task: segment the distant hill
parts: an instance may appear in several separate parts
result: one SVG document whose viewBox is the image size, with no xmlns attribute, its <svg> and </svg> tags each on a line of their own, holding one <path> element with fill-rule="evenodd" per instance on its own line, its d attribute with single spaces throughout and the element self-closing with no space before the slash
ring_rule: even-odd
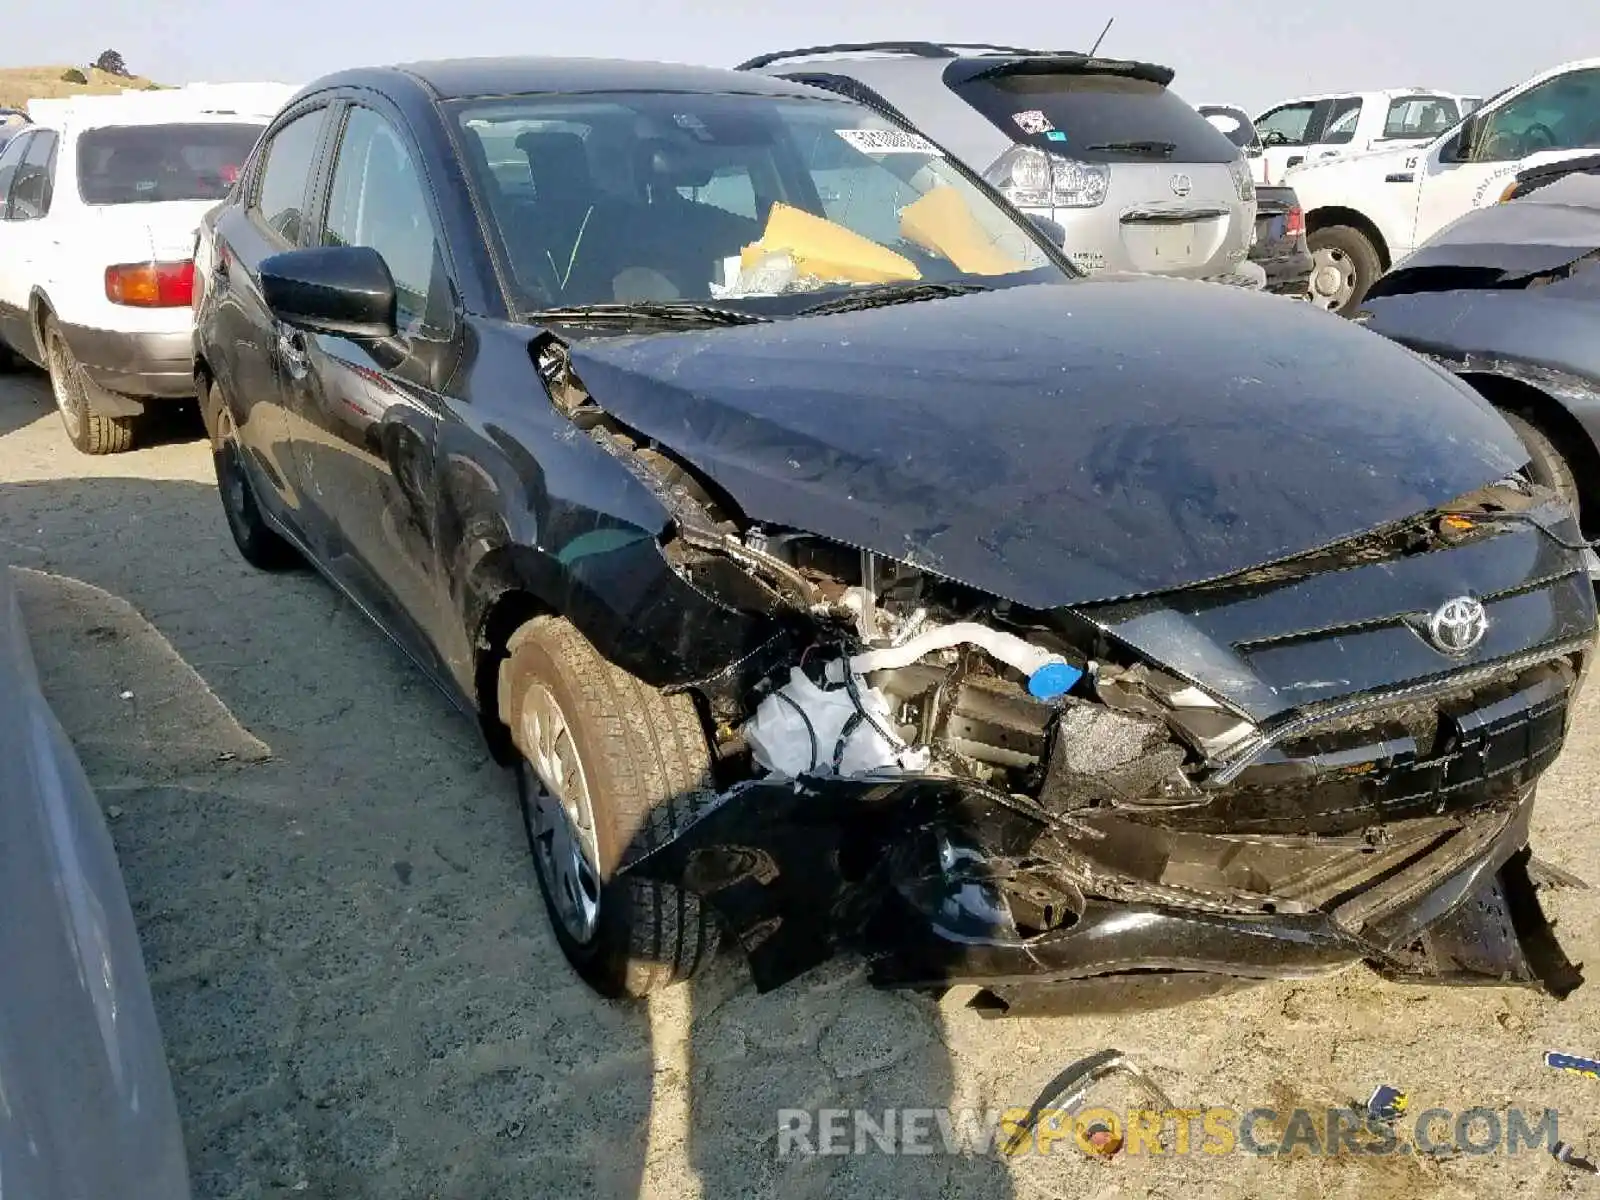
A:
<svg viewBox="0 0 1600 1200">
<path fill-rule="evenodd" d="M 117 76 L 89 67 L 78 67 L 88 80 L 85 84 L 68 83 L 61 76 L 72 68 L 68 65 L 15 68 L 0 68 L 0 107 L 22 108 L 29 99 L 64 97 L 83 94 L 115 94 L 126 88 L 160 87 L 146 78 Z"/>
</svg>

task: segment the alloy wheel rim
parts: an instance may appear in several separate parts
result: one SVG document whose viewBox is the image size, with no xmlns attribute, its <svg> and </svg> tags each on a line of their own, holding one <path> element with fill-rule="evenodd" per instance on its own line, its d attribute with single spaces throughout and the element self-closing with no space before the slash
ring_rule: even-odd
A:
<svg viewBox="0 0 1600 1200">
<path fill-rule="evenodd" d="M 69 434 L 74 439 L 81 437 L 84 421 L 84 399 L 60 334 L 52 331 L 48 339 L 47 356 L 53 397 Z"/>
<path fill-rule="evenodd" d="M 598 927 L 601 889 L 597 835 L 591 789 L 568 721 L 551 691 L 541 683 L 532 684 L 524 703 L 522 720 L 523 750 L 534 777 L 530 782 L 530 815 L 535 856 L 564 929 L 573 940 L 583 945 L 592 940 Z"/>
<path fill-rule="evenodd" d="M 1356 282 L 1355 263 L 1347 253 L 1335 247 L 1324 247 L 1313 252 L 1314 263 L 1311 286 L 1313 302 L 1326 309 L 1335 310 L 1343 308 L 1354 294 Z"/>
</svg>

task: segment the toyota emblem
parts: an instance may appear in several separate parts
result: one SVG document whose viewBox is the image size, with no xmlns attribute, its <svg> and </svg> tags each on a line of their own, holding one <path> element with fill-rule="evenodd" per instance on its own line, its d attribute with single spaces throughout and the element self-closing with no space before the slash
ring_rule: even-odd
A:
<svg viewBox="0 0 1600 1200">
<path fill-rule="evenodd" d="M 1179 173 L 1171 177 L 1170 185 L 1175 196 L 1182 198 L 1188 195 L 1192 189 L 1192 180 L 1188 174 Z"/>
<path fill-rule="evenodd" d="M 1429 618 L 1427 629 L 1428 640 L 1441 652 L 1453 656 L 1465 655 L 1477 647 L 1482 641 L 1487 631 L 1488 619 L 1483 604 L 1471 597 L 1458 597 L 1445 603 Z"/>
</svg>

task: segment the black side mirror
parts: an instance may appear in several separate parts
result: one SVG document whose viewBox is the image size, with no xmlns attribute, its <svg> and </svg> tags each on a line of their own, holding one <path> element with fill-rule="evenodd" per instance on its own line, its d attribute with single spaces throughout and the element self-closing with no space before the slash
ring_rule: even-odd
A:
<svg viewBox="0 0 1600 1200">
<path fill-rule="evenodd" d="M 1067 235 L 1065 227 L 1051 219 L 1035 213 L 1025 213 L 1026 219 L 1056 247 L 1064 247 Z"/>
<path fill-rule="evenodd" d="M 260 277 L 264 299 L 276 317 L 288 324 L 309 332 L 335 335 L 362 341 L 379 341 L 396 335 L 396 292 L 392 276 L 380 253 L 369 247 L 340 246 L 292 250 L 274 255 L 261 262 Z"/>
<path fill-rule="evenodd" d="M 1482 130 L 1483 122 L 1481 114 L 1473 113 L 1466 117 L 1453 137 L 1441 150 L 1441 161 L 1460 163 L 1470 161 L 1474 150 Z"/>
</svg>

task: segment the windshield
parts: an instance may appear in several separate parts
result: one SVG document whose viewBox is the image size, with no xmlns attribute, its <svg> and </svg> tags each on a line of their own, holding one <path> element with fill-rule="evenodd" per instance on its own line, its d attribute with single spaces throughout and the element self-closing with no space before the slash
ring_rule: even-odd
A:
<svg viewBox="0 0 1600 1200">
<path fill-rule="evenodd" d="M 931 143 L 850 102 L 730 95 L 632 93 L 465 101 L 452 105 L 470 174 L 492 220 L 517 303 L 524 311 L 599 304 L 733 301 L 889 284 L 1004 284 L 1064 279 L 1069 275 L 1007 210 L 970 181 Z"/>
<path fill-rule="evenodd" d="M 198 123 L 106 127 L 87 130 L 78 139 L 79 192 L 85 204 L 98 205 L 222 199 L 227 193 L 263 129 L 263 124 Z"/>
</svg>

